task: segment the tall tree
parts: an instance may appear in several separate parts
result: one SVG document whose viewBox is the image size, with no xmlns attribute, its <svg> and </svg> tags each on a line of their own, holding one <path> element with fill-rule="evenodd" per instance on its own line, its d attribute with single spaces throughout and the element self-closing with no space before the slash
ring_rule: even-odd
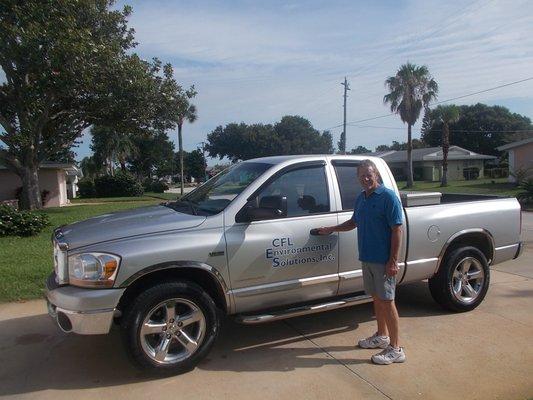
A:
<svg viewBox="0 0 533 400">
<path fill-rule="evenodd" d="M 114 163 L 118 163 L 120 166 L 122 171 L 126 171 L 126 162 L 127 158 L 137 153 L 138 149 L 134 142 L 131 134 L 122 133 L 117 131 L 110 127 L 95 125 L 91 128 L 92 141 L 91 146 L 96 160 L 105 160 L 109 170 L 113 174 L 114 167 Z"/>
<path fill-rule="evenodd" d="M 313 127 L 307 119 L 299 116 L 285 116 L 275 125 L 265 124 L 255 124 L 251 125 L 231 123 L 225 127 L 219 126 L 208 135 L 206 149 L 211 157 L 227 157 L 233 162 L 259 157 L 290 154 L 329 154 L 333 153 L 332 135 L 327 131 L 321 133 Z"/>
<path fill-rule="evenodd" d="M 197 118 L 197 113 L 196 106 L 190 103 L 191 99 L 195 97 L 197 93 L 193 87 L 185 91 L 181 90 L 178 98 L 176 116 L 177 116 L 178 138 L 180 161 L 180 192 L 182 196 L 184 193 L 184 162 L 183 145 L 182 130 L 184 122 L 193 123 Z"/>
<path fill-rule="evenodd" d="M 93 178 L 97 176 L 101 173 L 103 173 L 103 169 L 101 164 L 98 164 L 93 156 L 85 156 L 81 161 L 79 165 L 82 171 L 84 178 Z"/>
<path fill-rule="evenodd" d="M 528 117 L 510 111 L 506 108 L 501 106 L 490 106 L 480 103 L 473 105 L 459 105 L 460 119 L 449 124 L 449 139 L 451 144 L 482 154 L 500 156 L 501 154 L 496 148 L 510 142 L 530 137 L 533 133 L 533 125 Z M 442 146 L 442 137 L 443 121 L 432 118 L 430 127 L 422 130 L 422 140 L 432 146 Z"/>
<path fill-rule="evenodd" d="M 166 133 L 162 131 L 157 131 L 153 133 L 133 135 L 133 140 L 138 150 L 135 154 L 131 155 L 127 160 L 130 171 L 140 178 L 151 178 L 155 175 L 158 179 L 167 176 L 173 176 L 177 169 L 178 162 L 174 162 L 174 145 L 169 139 Z"/>
<path fill-rule="evenodd" d="M 23 186 L 21 203 L 24 209 L 41 208 L 38 174 L 39 165 L 45 160 L 53 158 L 55 154 L 71 147 L 84 129 L 95 123 L 110 126 L 121 124 L 124 130 L 150 126 L 160 114 L 158 92 L 160 80 L 154 79 L 161 65 L 157 62 L 148 63 L 129 51 L 135 44 L 132 30 L 127 27 L 127 19 L 132 9 L 112 10 L 113 0 L 80 0 L 76 1 L 4 0 L 0 6 L 0 64 L 6 80 L 0 84 L 0 123 L 4 130 L 0 132 L 0 139 L 6 147 L 0 147 L 0 158 L 8 168 L 19 176 Z"/>
<path fill-rule="evenodd" d="M 274 125 L 274 130 L 278 138 L 279 142 L 284 149 L 282 154 L 304 154 L 308 153 L 319 154 L 329 154 L 333 153 L 332 137 L 329 131 L 321 133 L 312 126 L 311 122 L 305 118 L 300 116 L 284 116 L 279 122 Z"/>
<path fill-rule="evenodd" d="M 360 154 L 369 153 L 372 151 L 367 148 L 361 145 L 354 148 L 348 153 L 351 154 Z"/>
<path fill-rule="evenodd" d="M 449 134 L 449 125 L 459 120 L 460 115 L 459 108 L 454 105 L 438 105 L 435 109 L 431 111 L 431 115 L 432 119 L 436 119 L 440 121 L 443 127 L 442 132 L 442 141 L 443 159 L 442 164 L 443 172 L 441 182 L 441 186 L 447 186 L 448 157 L 449 147 L 450 147 Z"/>
<path fill-rule="evenodd" d="M 407 142 L 403 142 L 401 143 L 397 141 L 393 141 L 391 145 L 379 145 L 376 147 L 376 151 L 388 151 L 392 150 L 397 151 L 403 151 L 407 150 L 408 144 Z M 429 146 L 423 142 L 420 140 L 415 138 L 416 139 L 412 139 L 412 149 L 416 149 L 425 148 Z"/>
<path fill-rule="evenodd" d="M 192 177 L 199 181 L 204 180 L 205 176 L 206 166 L 206 160 L 201 150 L 197 149 L 189 153 L 186 153 L 185 158 L 185 173 L 188 177 Z"/>
<path fill-rule="evenodd" d="M 386 79 L 385 84 L 389 91 L 384 97 L 383 102 L 389 104 L 392 112 L 399 114 L 402 121 L 408 125 L 407 151 L 408 174 L 407 175 L 407 187 L 413 187 L 412 146 L 412 127 L 416 122 L 423 107 L 426 107 L 432 100 L 436 99 L 438 91 L 438 86 L 435 80 L 431 76 L 426 66 L 417 66 L 410 63 L 406 63 L 400 67 L 395 76 L 392 76 Z"/>
</svg>

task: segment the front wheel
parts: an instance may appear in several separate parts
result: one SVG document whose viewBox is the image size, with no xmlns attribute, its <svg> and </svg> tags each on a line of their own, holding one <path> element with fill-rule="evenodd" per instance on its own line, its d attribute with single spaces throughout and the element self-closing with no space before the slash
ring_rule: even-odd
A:
<svg viewBox="0 0 533 400">
<path fill-rule="evenodd" d="M 463 312 L 472 310 L 478 306 L 483 300 L 488 290 L 490 279 L 490 270 L 486 258 L 482 252 L 474 247 L 462 247 L 454 250 L 445 257 L 444 261 L 436 275 L 429 279 L 429 288 L 434 300 L 446 309 L 457 312 Z"/>
<path fill-rule="evenodd" d="M 166 282 L 152 287 L 137 297 L 128 309 L 122 322 L 121 327 L 123 339 L 128 353 L 135 363 L 144 369 L 165 373 L 181 373 L 191 369 L 208 353 L 216 338 L 220 327 L 220 320 L 215 304 L 209 295 L 199 286 L 191 282 Z"/>
</svg>

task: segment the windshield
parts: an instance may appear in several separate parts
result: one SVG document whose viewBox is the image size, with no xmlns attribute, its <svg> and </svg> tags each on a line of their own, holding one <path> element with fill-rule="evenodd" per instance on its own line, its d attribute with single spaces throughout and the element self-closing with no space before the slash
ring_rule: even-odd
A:
<svg viewBox="0 0 533 400">
<path fill-rule="evenodd" d="M 232 200 L 236 197 L 254 181 L 258 177 L 266 171 L 272 165 L 264 163 L 244 162 L 232 166 L 217 175 L 190 193 L 184 196 L 179 201 L 167 203 L 166 206 L 181 212 L 190 213 L 198 215 L 213 215 L 218 213 L 227 207 Z"/>
</svg>

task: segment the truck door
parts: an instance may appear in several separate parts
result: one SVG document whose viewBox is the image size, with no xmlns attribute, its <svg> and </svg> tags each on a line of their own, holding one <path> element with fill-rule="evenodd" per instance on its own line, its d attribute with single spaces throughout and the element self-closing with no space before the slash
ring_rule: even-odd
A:
<svg viewBox="0 0 533 400">
<path fill-rule="evenodd" d="M 332 179 L 323 161 L 314 161 L 292 165 L 276 173 L 251 196 L 246 204 L 237 215 L 236 221 L 226 221 L 226 242 L 233 297 L 235 302 L 236 311 L 240 313 L 307 301 L 336 295 L 338 288 L 338 235 L 316 236 L 310 234 L 311 229 L 323 226 L 336 225 L 338 221 L 336 214 L 331 212 L 333 193 L 327 181 Z M 254 216 L 255 220 L 241 222 L 239 215 L 250 212 L 245 210 L 254 207 L 258 210 L 279 209 L 280 213 L 260 217 Z"/>
<path fill-rule="evenodd" d="M 339 233 L 339 275 L 340 279 L 339 288 L 339 294 L 352 293 L 364 290 L 362 276 L 362 268 L 361 263 L 358 258 L 357 237 L 357 228 L 351 231 Z M 360 194 L 362 190 L 357 175 L 357 167 L 360 161 L 340 160 L 333 160 L 332 164 L 335 172 L 340 198 L 337 205 L 339 211 L 338 215 L 339 223 L 346 221 L 352 217 L 356 197 Z"/>
</svg>

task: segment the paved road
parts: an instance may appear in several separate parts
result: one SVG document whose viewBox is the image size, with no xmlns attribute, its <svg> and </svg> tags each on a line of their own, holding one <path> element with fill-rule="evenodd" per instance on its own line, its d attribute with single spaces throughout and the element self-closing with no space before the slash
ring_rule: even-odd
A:
<svg viewBox="0 0 533 400">
<path fill-rule="evenodd" d="M 373 333 L 374 327 L 370 304 L 261 326 L 242 326 L 227 320 L 216 346 L 206 359 L 192 372 L 177 377 L 159 378 L 145 375 L 131 366 L 126 359 L 116 330 L 109 336 L 82 337 L 60 333 L 46 314 L 43 300 L 0 305 L 0 397 L 28 399 L 143 399 L 147 398 L 230 399 L 428 399 L 521 399 L 533 397 L 533 347 L 530 342 L 533 328 L 533 250 L 527 249 L 521 258 L 493 268 L 489 293 L 482 305 L 472 312 L 461 314 L 446 313 L 436 306 L 423 282 L 399 288 L 398 304 L 402 320 L 402 340 L 409 358 L 405 364 L 384 367 L 369 364 L 369 358 L 373 351 L 354 349 L 355 339 Z M 524 216 L 523 237 L 526 242 L 533 242 L 533 213 Z"/>
<path fill-rule="evenodd" d="M 178 187 L 174 187 L 165 191 L 165 193 L 181 193 L 181 189 Z M 188 193 L 194 190 L 197 187 L 193 187 L 187 186 L 188 187 L 184 187 L 184 194 Z"/>
</svg>

